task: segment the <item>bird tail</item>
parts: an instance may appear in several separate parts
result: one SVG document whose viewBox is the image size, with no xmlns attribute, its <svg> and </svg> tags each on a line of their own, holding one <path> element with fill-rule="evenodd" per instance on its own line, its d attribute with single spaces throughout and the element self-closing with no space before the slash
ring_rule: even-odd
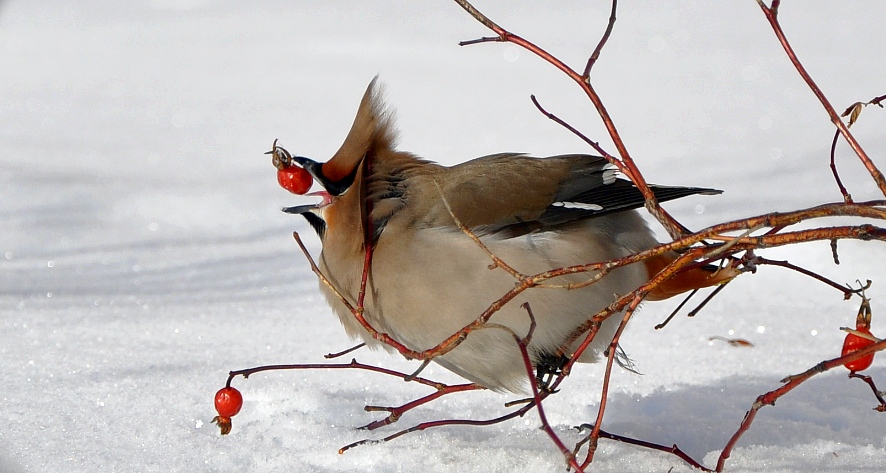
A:
<svg viewBox="0 0 886 473">
<path fill-rule="evenodd" d="M 667 299 L 674 296 L 697 289 L 725 284 L 741 273 L 738 269 L 730 267 L 720 267 L 712 265 L 704 265 L 683 271 L 664 281 L 649 293 L 646 299 L 655 301 Z M 675 259 L 676 255 L 661 255 L 645 261 L 650 280 Z"/>
</svg>

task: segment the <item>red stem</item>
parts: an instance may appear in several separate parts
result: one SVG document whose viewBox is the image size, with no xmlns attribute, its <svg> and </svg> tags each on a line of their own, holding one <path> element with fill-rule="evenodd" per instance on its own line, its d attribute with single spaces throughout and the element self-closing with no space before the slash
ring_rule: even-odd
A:
<svg viewBox="0 0 886 473">
<path fill-rule="evenodd" d="M 547 394 L 542 395 L 539 391 L 535 374 L 527 349 L 526 343 L 515 334 L 513 334 L 515 340 L 518 344 L 533 393 L 533 403 L 536 405 L 538 414 L 544 430 L 565 457 L 569 466 L 574 468 L 577 473 L 584 473 L 583 467 L 579 466 L 571 449 L 567 448 L 551 427 L 546 417 L 543 406 L 542 401 Z"/>
<path fill-rule="evenodd" d="M 637 186 L 646 200 L 646 208 L 665 228 L 674 239 L 684 233 L 686 229 L 661 207 L 629 153 L 624 142 L 616 128 L 612 119 L 599 96 L 591 85 L 589 78 L 577 72 L 547 51 L 531 42 L 502 28 L 476 9 L 466 0 L 455 0 L 458 4 L 482 24 L 497 34 L 499 42 L 509 42 L 517 45 L 531 52 L 560 70 L 579 85 L 591 101 L 601 118 L 621 158 L 620 164 L 617 159 L 612 162 Z M 492 41 L 489 37 L 477 41 L 459 43 L 463 45 Z"/>
<path fill-rule="evenodd" d="M 606 29 L 602 37 L 588 60 L 582 76 L 589 80 L 591 70 L 599 57 L 603 47 L 610 37 L 612 31 L 616 20 L 617 0 L 613 0 L 610 15 Z"/>
<path fill-rule="evenodd" d="M 359 428 L 361 429 L 372 430 L 397 422 L 404 413 L 422 405 L 433 401 L 438 398 L 452 393 L 459 392 L 486 389 L 478 385 L 472 384 L 461 384 L 456 385 L 441 387 L 435 392 L 431 394 L 417 399 L 397 407 L 367 406 L 363 409 L 368 412 L 381 411 L 389 412 L 389 416 L 383 419 L 374 421 Z"/>
<path fill-rule="evenodd" d="M 635 297 L 625 312 L 624 316 L 609 346 L 605 373 L 601 390 L 601 398 L 596 419 L 590 437 L 590 442 L 586 458 L 582 464 L 583 468 L 590 464 L 593 460 L 601 430 L 602 423 L 607 403 L 609 386 L 611 377 L 612 369 L 620 337 L 636 309 L 642 300 L 642 297 Z M 578 359 L 586 345 L 572 357 L 573 360 Z"/>
<path fill-rule="evenodd" d="M 852 203 L 852 198 L 843 184 L 836 167 L 835 158 L 836 147 L 840 134 L 839 130 L 837 130 L 834 135 L 831 146 L 830 153 L 830 168 L 840 191 L 846 203 Z"/>
<path fill-rule="evenodd" d="M 886 402 L 881 391 L 879 391 L 872 377 L 866 375 L 862 375 L 854 372 L 850 372 L 849 378 L 855 378 L 860 379 L 866 383 L 871 389 L 874 395 L 880 404 L 873 409 L 879 412 L 886 412 Z"/>
<path fill-rule="evenodd" d="M 357 369 L 381 373 L 403 379 L 408 378 L 408 374 L 380 367 L 368 365 L 358 362 L 353 358 L 350 363 L 345 364 L 339 363 L 305 364 L 287 364 L 267 365 L 244 369 L 240 370 L 230 371 L 226 386 L 230 386 L 231 380 L 237 376 L 242 376 L 246 378 L 255 373 L 266 371 L 279 370 L 298 370 L 321 369 Z M 445 389 L 447 385 L 424 378 L 420 377 L 413 377 L 409 380 L 438 389 Z"/>
<path fill-rule="evenodd" d="M 792 390 L 808 379 L 815 375 L 856 360 L 876 352 L 886 349 L 886 339 L 847 355 L 824 361 L 800 374 L 787 377 L 783 381 L 784 385 L 757 398 L 750 409 L 746 414 L 739 427 L 724 447 L 719 457 L 717 466 L 715 471 L 722 472 L 725 464 L 738 441 L 744 433 L 748 431 L 759 409 L 767 405 L 774 405 L 778 399 Z"/>
<path fill-rule="evenodd" d="M 886 178 L 869 157 L 841 119 L 821 90 L 808 73 L 797 57 L 784 34 L 777 17 L 779 1 L 773 0 L 771 7 L 766 7 L 762 0 L 758 0 L 759 4 L 779 41 L 793 65 L 825 109 L 833 123 L 868 170 L 881 191 L 886 197 Z"/>
</svg>

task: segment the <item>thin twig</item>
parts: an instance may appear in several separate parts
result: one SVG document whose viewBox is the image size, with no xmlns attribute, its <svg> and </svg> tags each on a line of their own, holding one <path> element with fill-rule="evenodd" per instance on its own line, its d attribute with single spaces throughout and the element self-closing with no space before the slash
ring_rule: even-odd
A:
<svg viewBox="0 0 886 473">
<path fill-rule="evenodd" d="M 556 57 L 537 45 L 500 27 L 480 12 L 466 0 L 454 0 L 465 10 L 482 24 L 496 33 L 502 42 L 509 42 L 519 46 L 533 53 L 560 70 L 579 85 L 593 104 L 618 151 L 623 166 L 619 166 L 622 171 L 637 187 L 643 195 L 646 201 L 646 208 L 663 226 L 673 238 L 677 237 L 686 233 L 685 228 L 660 206 L 653 192 L 630 155 L 624 142 L 605 106 L 589 80 Z M 474 44 L 479 41 L 462 43 L 466 44 Z"/>
<path fill-rule="evenodd" d="M 841 132 L 837 130 L 834 135 L 830 150 L 830 167 L 838 187 L 846 203 L 852 203 L 852 198 L 848 191 L 843 184 L 836 167 L 835 160 L 835 153 L 838 140 Z"/>
<path fill-rule="evenodd" d="M 323 356 L 327 359 L 332 359 L 340 357 L 353 352 L 365 346 L 365 343 L 360 343 L 356 345 L 345 350 L 339 352 L 329 353 Z"/>
<path fill-rule="evenodd" d="M 792 390 L 808 379 L 815 375 L 856 360 L 886 348 L 886 339 L 877 343 L 868 346 L 858 351 L 836 358 L 824 361 L 802 373 L 786 377 L 781 381 L 785 385 L 759 396 L 747 412 L 738 429 L 733 435 L 722 450 L 718 460 L 716 471 L 721 473 L 733 449 L 743 434 L 748 431 L 759 409 L 767 405 L 774 405 L 778 399 Z"/>
<path fill-rule="evenodd" d="M 586 81 L 590 81 L 590 73 L 592 68 L 596 62 L 603 48 L 610 36 L 616 20 L 617 0 L 613 0 L 609 19 L 606 30 L 588 60 L 582 75 Z"/>
<path fill-rule="evenodd" d="M 530 327 L 525 337 L 521 338 L 510 328 L 496 324 L 490 324 L 486 328 L 497 328 L 507 331 L 515 340 L 520 348 L 524 363 L 527 369 L 534 392 L 533 400 L 521 408 L 508 414 L 496 418 L 485 420 L 473 420 L 455 419 L 443 420 L 421 423 L 410 428 L 399 431 L 380 440 L 365 439 L 347 445 L 339 449 L 340 454 L 354 447 L 361 445 L 389 441 L 412 432 L 424 430 L 429 428 L 452 425 L 489 425 L 499 423 L 518 416 L 522 416 L 534 407 L 538 407 L 540 416 L 549 436 L 565 450 L 565 447 L 551 428 L 544 415 L 541 405 L 541 401 L 548 396 L 548 392 L 539 392 L 534 379 L 532 364 L 527 351 L 527 343 L 531 338 L 536 326 L 535 318 L 528 304 L 522 304 L 530 318 Z M 472 384 L 445 386 L 438 387 L 438 392 L 418 399 L 398 407 L 366 406 L 365 411 L 385 411 L 391 413 L 387 418 L 367 424 L 363 429 L 372 430 L 396 422 L 404 412 L 432 401 L 446 394 L 470 390 L 483 389 L 483 387 Z"/>
<path fill-rule="evenodd" d="M 777 18 L 779 1 L 773 0 L 769 8 L 761 0 L 757 1 L 771 26 L 775 34 L 790 60 L 800 75 L 825 109 L 830 119 L 867 169 L 882 193 L 886 197 L 886 178 L 873 162 L 849 130 L 847 126 L 841 119 L 828 100 L 801 63 L 789 43 Z"/>
<path fill-rule="evenodd" d="M 848 373 L 849 378 L 856 378 L 861 380 L 868 384 L 876 398 L 880 404 L 872 409 L 881 412 L 886 412 L 886 399 L 884 399 L 884 393 L 881 391 L 879 391 L 871 376 L 863 375 L 853 372 Z"/>
<path fill-rule="evenodd" d="M 237 376 L 242 376 L 246 378 L 253 374 L 266 371 L 283 370 L 305 370 L 328 369 L 354 369 L 370 371 L 380 373 L 399 378 L 405 379 L 409 374 L 376 366 L 367 365 L 359 362 L 353 358 L 350 363 L 297 364 L 284 364 L 266 365 L 232 371 L 229 372 L 229 377 L 226 385 L 230 386 L 231 380 Z M 445 388 L 444 384 L 424 378 L 418 377 L 413 377 L 411 381 L 438 389 Z"/>
<path fill-rule="evenodd" d="M 714 471 L 706 467 L 681 450 L 676 444 L 669 446 L 654 443 L 636 439 L 611 433 L 601 429 L 599 432 L 599 438 L 603 438 L 641 447 L 673 454 L 681 459 L 691 466 L 706 472 L 712 472 Z M 577 455 L 582 446 L 591 439 L 590 434 L 577 443 L 573 453 Z M 575 428 L 581 430 L 592 429 L 594 425 L 588 424 L 583 424 Z"/>
<path fill-rule="evenodd" d="M 357 299 L 356 307 L 353 313 L 358 322 L 366 328 L 369 324 L 364 317 L 365 300 L 366 290 L 371 269 L 373 251 L 374 247 L 372 222 L 371 218 L 372 208 L 372 201 L 364 197 L 366 185 L 361 185 L 359 190 L 361 193 L 360 199 L 361 205 L 361 226 L 363 230 L 364 262 Z M 371 175 L 372 159 L 371 155 L 367 153 L 362 166 L 362 181 L 366 183 Z"/>
<path fill-rule="evenodd" d="M 775 266 L 787 268 L 813 278 L 838 290 L 844 293 L 844 300 L 850 299 L 852 295 L 861 292 L 861 289 L 857 290 L 854 290 L 850 287 L 842 285 L 836 282 L 814 272 L 791 263 L 787 261 L 770 260 L 762 257 L 756 257 L 756 264 Z"/>
<path fill-rule="evenodd" d="M 570 124 L 556 115 L 546 110 L 540 103 L 533 93 L 530 98 L 535 107 L 546 117 L 571 132 L 591 147 L 596 151 L 611 164 L 615 166 L 618 170 L 626 175 L 630 174 L 630 170 L 619 160 L 603 149 L 598 142 L 592 140 L 585 135 Z"/>
<path fill-rule="evenodd" d="M 581 466 L 584 468 L 592 462 L 597 446 L 603 419 L 607 403 L 610 380 L 618 342 L 626 326 L 630 320 L 636 309 L 642 301 L 642 296 L 638 295 L 633 300 L 631 304 L 626 310 L 621 322 L 618 327 L 613 338 L 610 342 L 607 358 L 607 362 L 601 390 L 600 402 L 596 419 L 591 433 L 587 455 Z M 582 354 L 578 352 L 573 358 L 576 359 Z"/>
<path fill-rule="evenodd" d="M 461 221 L 454 213 L 448 201 L 444 195 L 438 182 L 434 181 L 441 199 L 441 200 L 457 227 L 475 243 L 480 248 L 489 256 L 493 263 L 490 269 L 499 268 L 503 269 L 518 281 L 522 281 L 526 276 L 509 265 L 492 252 L 479 237 Z"/>
<path fill-rule="evenodd" d="M 567 465 L 575 469 L 577 473 L 584 473 L 584 470 L 578 464 L 572 452 L 562 441 L 554 431 L 547 419 L 543 406 L 543 399 L 549 394 L 540 392 L 538 386 L 533 367 L 528 351 L 527 345 L 536 325 L 534 316 L 528 305 L 524 304 L 531 321 L 530 329 L 526 337 L 521 338 L 512 331 L 511 333 L 519 348 L 526 372 L 529 379 L 533 395 L 533 403 L 535 406 L 544 430 L 565 457 Z"/>
<path fill-rule="evenodd" d="M 342 292 L 340 292 L 322 272 L 319 268 L 300 238 L 297 232 L 293 232 L 293 237 L 299 247 L 308 261 L 311 268 L 320 281 L 338 296 L 340 300 L 374 339 L 386 344 L 396 349 L 402 354 L 408 358 L 425 360 L 427 358 L 423 352 L 416 352 L 403 345 L 386 334 L 377 331 L 363 316 L 363 312 L 349 302 Z"/>
<path fill-rule="evenodd" d="M 860 115 L 861 111 L 867 106 L 873 104 L 883 108 L 882 101 L 886 99 L 886 94 L 875 98 L 867 102 L 857 102 L 849 106 L 840 116 L 843 117 L 849 117 L 849 122 L 847 125 L 847 129 L 851 127 L 856 121 Z M 852 203 L 852 198 L 844 186 L 837 171 L 835 161 L 835 154 L 837 142 L 841 132 L 839 129 L 835 131 L 830 150 L 830 167 L 845 202 Z"/>
<path fill-rule="evenodd" d="M 378 443 L 390 441 L 412 432 L 421 431 L 431 428 L 456 425 L 483 426 L 497 424 L 516 417 L 521 417 L 527 412 L 534 408 L 534 403 L 531 403 L 517 410 L 501 416 L 490 419 L 481 420 L 461 419 L 452 419 L 424 422 L 400 431 L 379 440 L 366 439 L 351 443 L 339 449 L 340 454 L 354 447 L 361 445 Z"/>
<path fill-rule="evenodd" d="M 727 286 L 728 282 L 719 285 L 704 299 L 703 299 L 701 303 L 688 313 L 687 312 L 687 317 L 693 317 L 699 313 L 703 308 Z"/>
<path fill-rule="evenodd" d="M 389 412 L 389 416 L 383 419 L 374 421 L 359 428 L 362 430 L 373 430 L 397 422 L 404 413 L 421 405 L 428 403 L 448 394 L 459 392 L 486 389 L 481 386 L 471 383 L 467 384 L 451 385 L 447 386 L 441 385 L 437 387 L 437 391 L 433 393 L 396 407 L 372 406 L 365 406 L 364 410 L 368 412 L 378 412 L 380 411 Z M 403 378 L 406 382 L 417 378 L 407 379 L 408 376 Z"/>
<path fill-rule="evenodd" d="M 668 315 L 664 321 L 654 326 L 654 330 L 659 330 L 665 327 L 676 315 L 689 301 L 700 289 L 695 289 L 690 292 L 672 312 Z"/>
</svg>

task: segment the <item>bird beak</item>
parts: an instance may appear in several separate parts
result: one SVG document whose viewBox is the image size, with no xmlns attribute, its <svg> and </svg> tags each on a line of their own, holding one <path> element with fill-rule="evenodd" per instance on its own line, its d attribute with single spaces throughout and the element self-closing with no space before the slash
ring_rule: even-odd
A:
<svg viewBox="0 0 886 473">
<path fill-rule="evenodd" d="M 319 207 L 314 204 L 309 205 L 303 205 L 290 207 L 286 207 L 282 208 L 283 212 L 291 214 L 304 214 L 315 210 Z"/>
<path fill-rule="evenodd" d="M 283 212 L 293 214 L 303 214 L 317 210 L 319 210 L 333 203 L 336 197 L 326 191 L 318 191 L 304 195 L 311 196 L 319 196 L 323 198 L 319 203 L 313 204 L 299 205 L 301 206 L 286 207 L 282 209 Z"/>
<path fill-rule="evenodd" d="M 325 238 L 327 224 L 323 217 L 323 208 L 333 203 L 336 197 L 325 191 L 317 191 L 305 195 L 314 196 L 319 196 L 323 198 L 319 203 L 290 207 L 286 207 L 281 210 L 286 213 L 302 215 L 308 222 L 322 240 Z"/>
</svg>

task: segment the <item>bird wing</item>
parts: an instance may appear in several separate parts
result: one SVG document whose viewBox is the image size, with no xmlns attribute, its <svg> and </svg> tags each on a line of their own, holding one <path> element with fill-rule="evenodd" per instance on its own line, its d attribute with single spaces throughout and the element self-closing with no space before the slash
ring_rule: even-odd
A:
<svg viewBox="0 0 886 473">
<path fill-rule="evenodd" d="M 512 153 L 486 156 L 448 168 L 436 167 L 434 172 L 407 179 L 407 190 L 404 194 L 411 218 L 418 227 L 451 227 L 454 223 L 452 215 L 478 235 L 499 234 L 503 236 L 515 236 L 537 230 L 552 230 L 563 225 L 615 212 L 638 208 L 644 205 L 645 200 L 640 191 L 630 181 L 618 178 L 615 169 L 602 157 L 577 154 L 538 158 Z M 660 202 L 695 194 L 719 194 L 718 190 L 690 187 L 650 186 Z"/>
</svg>

